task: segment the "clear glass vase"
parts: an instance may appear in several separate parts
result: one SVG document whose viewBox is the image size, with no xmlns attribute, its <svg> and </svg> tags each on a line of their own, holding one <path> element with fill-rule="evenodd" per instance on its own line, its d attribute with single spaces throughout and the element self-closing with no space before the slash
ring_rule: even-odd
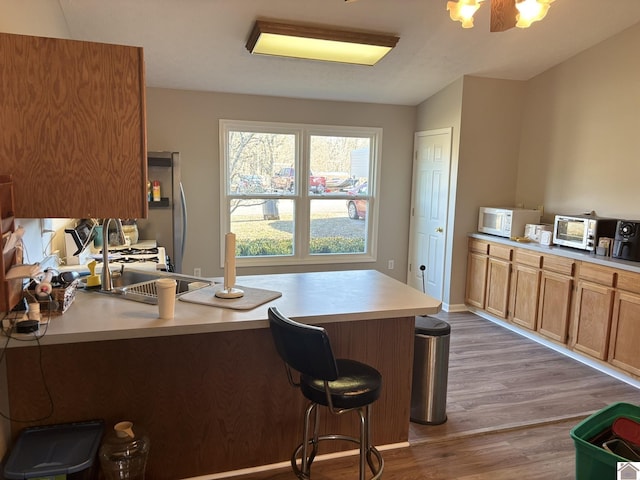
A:
<svg viewBox="0 0 640 480">
<path fill-rule="evenodd" d="M 125 421 L 116 424 L 112 432 L 106 436 L 100 448 L 99 457 L 102 470 L 106 480 L 144 480 L 146 466 L 150 444 L 148 436 L 139 428 L 134 426 L 132 422 Z"/>
</svg>

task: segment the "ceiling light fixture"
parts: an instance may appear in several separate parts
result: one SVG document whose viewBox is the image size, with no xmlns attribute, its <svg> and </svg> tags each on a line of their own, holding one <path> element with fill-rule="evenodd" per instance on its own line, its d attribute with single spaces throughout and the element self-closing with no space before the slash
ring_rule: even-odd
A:
<svg viewBox="0 0 640 480">
<path fill-rule="evenodd" d="M 541 20 L 545 17 L 550 7 L 550 3 L 555 0 L 518 0 L 515 5 L 519 12 L 516 18 L 517 22 L 515 27 L 524 28 L 528 28 L 533 22 Z"/>
<path fill-rule="evenodd" d="M 491 21 L 490 32 L 496 32 L 505 31 L 515 26 L 521 28 L 528 28 L 533 22 L 541 20 L 546 16 L 551 4 L 554 0 L 490 0 L 491 8 Z M 460 21 L 463 28 L 473 28 L 473 16 L 485 0 L 456 0 L 458 1 L 447 1 L 447 9 L 450 13 L 450 18 L 455 21 Z"/>
<path fill-rule="evenodd" d="M 450 13 L 450 18 L 455 21 L 460 21 L 463 28 L 472 28 L 474 25 L 474 20 L 473 16 L 480 7 L 483 0 L 460 0 L 456 1 L 447 1 L 447 9 Z"/>
<path fill-rule="evenodd" d="M 245 47 L 253 54 L 260 54 L 345 63 L 373 66 L 386 55 L 397 43 L 399 38 L 392 35 L 341 30 L 325 27 L 296 25 L 258 20 L 255 24 Z"/>
</svg>

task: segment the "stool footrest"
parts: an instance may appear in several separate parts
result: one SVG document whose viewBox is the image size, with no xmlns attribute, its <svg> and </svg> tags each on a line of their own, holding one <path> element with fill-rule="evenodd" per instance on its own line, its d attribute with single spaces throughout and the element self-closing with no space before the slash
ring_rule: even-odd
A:
<svg viewBox="0 0 640 480">
<path fill-rule="evenodd" d="M 304 447 L 303 443 L 299 444 L 292 455 L 291 461 L 292 467 L 298 479 L 303 480 L 310 480 L 310 469 L 317 452 L 318 444 L 323 441 L 332 440 L 337 440 L 348 441 L 360 445 L 359 439 L 354 437 L 336 434 L 319 435 L 316 443 L 312 438 L 307 441 L 307 444 L 312 446 L 312 450 L 307 463 L 307 472 L 302 471 L 298 464 L 298 458 Z M 373 475 L 369 480 L 377 480 L 381 478 L 383 473 L 384 463 L 383 457 L 376 447 L 369 445 L 367 449 L 367 456 L 366 460 Z M 372 456 L 376 456 L 377 464 L 374 464 Z"/>
</svg>

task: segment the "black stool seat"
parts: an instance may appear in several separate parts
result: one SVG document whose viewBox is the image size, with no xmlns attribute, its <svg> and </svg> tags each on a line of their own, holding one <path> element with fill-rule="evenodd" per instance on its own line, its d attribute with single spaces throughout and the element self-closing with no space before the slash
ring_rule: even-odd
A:
<svg viewBox="0 0 640 480">
<path fill-rule="evenodd" d="M 283 315 L 274 307 L 269 307 L 268 312 L 270 328 L 278 354 L 284 360 L 287 376 L 290 384 L 301 389 L 302 393 L 311 402 L 305 411 L 303 435 L 302 441 L 293 452 L 291 460 L 292 467 L 297 477 L 302 480 L 309 480 L 311 467 L 318 451 L 318 443 L 327 440 L 345 440 L 359 445 L 359 479 L 364 480 L 367 465 L 373 475 L 370 480 L 376 480 L 381 478 L 384 466 L 384 461 L 380 453 L 370 442 L 370 416 L 371 406 L 380 396 L 382 385 L 382 375 L 372 366 L 350 359 L 335 359 L 326 330 L 321 327 L 303 324 L 292 320 Z M 357 412 L 359 419 L 359 438 L 340 434 L 319 434 L 319 406 L 325 406 L 331 414 L 338 415 L 348 412 Z M 294 379 L 293 370 L 299 373 L 299 379 Z M 309 431 L 313 422 L 313 432 Z"/>
<path fill-rule="evenodd" d="M 353 409 L 372 403 L 379 398 L 382 384 L 381 374 L 374 368 L 366 364 L 348 359 L 337 359 L 336 363 L 338 368 L 339 376 L 337 380 L 328 382 L 333 407 L 341 409 Z M 301 377 L 301 390 L 304 396 L 313 402 L 326 406 L 328 403 L 325 388 L 324 381 L 304 374 Z"/>
</svg>

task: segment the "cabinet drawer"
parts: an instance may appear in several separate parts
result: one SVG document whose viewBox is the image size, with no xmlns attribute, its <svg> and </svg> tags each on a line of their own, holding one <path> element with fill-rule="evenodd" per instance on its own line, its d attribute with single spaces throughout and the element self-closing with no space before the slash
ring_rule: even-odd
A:
<svg viewBox="0 0 640 480">
<path fill-rule="evenodd" d="M 574 271 L 575 261 L 571 259 L 553 255 L 544 255 L 543 258 L 542 268 L 545 270 L 550 271 L 569 276 L 574 276 Z"/>
<path fill-rule="evenodd" d="M 470 251 L 484 254 L 488 254 L 489 248 L 489 244 L 488 242 L 472 238 L 470 237 L 468 247 Z"/>
<path fill-rule="evenodd" d="M 617 288 L 623 290 L 635 293 L 640 293 L 640 274 L 636 273 L 629 272 L 621 270 L 617 270 Z"/>
<path fill-rule="evenodd" d="M 514 257 L 514 261 L 519 264 L 530 266 L 536 268 L 540 268 L 542 265 L 542 255 L 536 253 L 521 249 L 516 249 Z"/>
<path fill-rule="evenodd" d="M 582 280 L 586 280 L 595 283 L 611 287 L 613 288 L 616 274 L 616 270 L 609 268 L 585 262 L 580 262 L 579 277 Z"/>
<path fill-rule="evenodd" d="M 508 246 L 497 244 L 489 244 L 489 254 L 490 256 L 510 261 L 512 259 L 512 255 L 513 249 Z"/>
</svg>

